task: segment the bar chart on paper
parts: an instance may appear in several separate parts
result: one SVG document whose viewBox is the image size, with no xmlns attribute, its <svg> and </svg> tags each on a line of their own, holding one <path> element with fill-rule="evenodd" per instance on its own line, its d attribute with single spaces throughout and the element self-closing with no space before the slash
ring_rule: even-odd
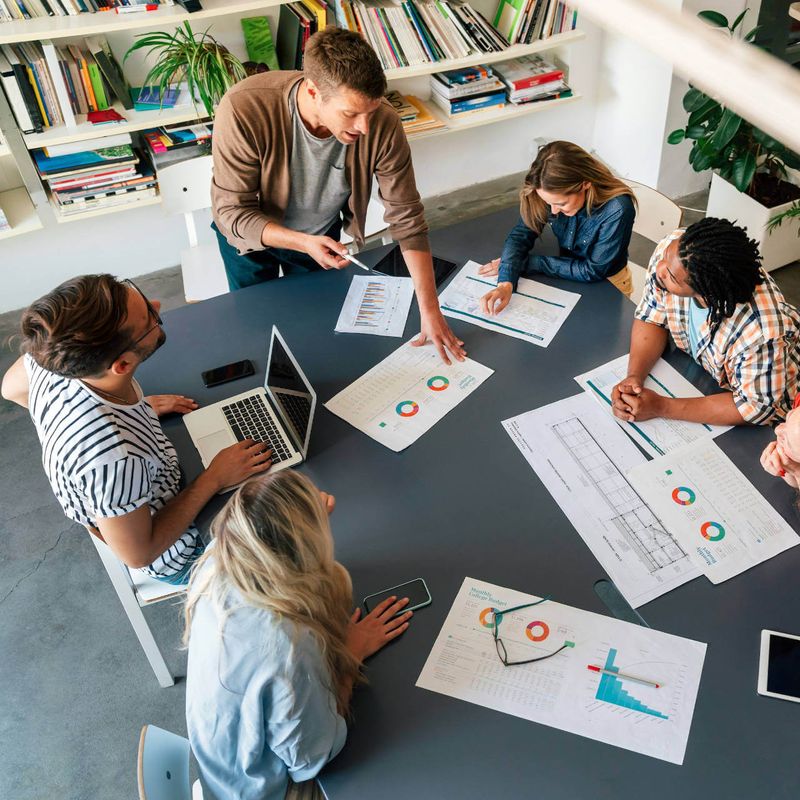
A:
<svg viewBox="0 0 800 800">
<path fill-rule="evenodd" d="M 409 278 L 402 278 L 377 275 L 373 276 L 354 276 L 351 283 L 335 328 L 336 332 L 357 333 L 398 337 L 402 336 L 413 296 L 413 281 Z"/>
<path fill-rule="evenodd" d="M 606 674 L 602 674 L 595 695 L 596 699 L 610 704 L 665 720 L 669 719 L 668 715 L 649 707 L 626 690 L 625 685 L 619 677 Z M 604 667 L 607 671 L 619 673 L 619 669 L 615 664 L 617 653 L 616 649 L 610 647 Z"/>
</svg>

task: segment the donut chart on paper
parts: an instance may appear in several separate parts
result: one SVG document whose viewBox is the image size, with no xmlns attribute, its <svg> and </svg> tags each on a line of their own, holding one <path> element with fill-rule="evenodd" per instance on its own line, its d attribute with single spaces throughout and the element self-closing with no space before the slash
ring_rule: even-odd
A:
<svg viewBox="0 0 800 800">
<path fill-rule="evenodd" d="M 479 620 L 482 626 L 490 629 L 494 629 L 494 615 L 495 609 L 489 607 L 481 611 L 479 615 Z M 490 617 L 491 617 L 491 621 L 488 621 Z"/>
<path fill-rule="evenodd" d="M 680 486 L 674 489 L 671 496 L 674 502 L 683 506 L 690 506 L 696 501 L 696 495 L 694 491 L 688 487 Z"/>
<path fill-rule="evenodd" d="M 450 380 L 443 376 L 434 376 L 427 380 L 426 384 L 429 389 L 437 392 L 446 390 L 449 386 Z"/>
<path fill-rule="evenodd" d="M 538 642 L 544 641 L 549 635 L 550 631 L 549 627 L 545 622 L 536 620 L 529 623 L 526 629 L 526 635 L 531 641 Z"/>
<path fill-rule="evenodd" d="M 701 524 L 700 532 L 703 537 L 709 541 L 714 542 L 722 540 L 725 535 L 725 529 L 720 523 L 709 521 Z"/>
<path fill-rule="evenodd" d="M 411 417 L 417 414 L 419 410 L 419 406 L 415 401 L 405 400 L 397 404 L 396 409 L 395 408 L 397 414 L 402 417 Z"/>
</svg>

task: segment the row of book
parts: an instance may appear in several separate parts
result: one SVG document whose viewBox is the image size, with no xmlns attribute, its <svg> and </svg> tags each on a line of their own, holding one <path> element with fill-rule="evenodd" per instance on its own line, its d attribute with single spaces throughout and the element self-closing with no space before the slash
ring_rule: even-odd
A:
<svg viewBox="0 0 800 800">
<path fill-rule="evenodd" d="M 561 0 L 500 0 L 493 22 L 494 26 L 513 44 L 528 44 L 534 41 L 576 29 L 578 12 Z"/>
<path fill-rule="evenodd" d="M 31 152 L 41 179 L 48 184 L 52 203 L 58 215 L 65 219 L 92 211 L 139 204 L 157 195 L 157 181 L 153 167 L 134 144 L 130 134 L 124 133 L 93 141 L 94 149 L 86 150 L 86 142 L 36 149 Z"/>
<path fill-rule="evenodd" d="M 73 16 L 83 13 L 95 13 L 101 11 L 111 11 L 117 8 L 130 8 L 140 5 L 173 5 L 172 0 L 0 0 L 0 22 L 52 16 Z"/>
<path fill-rule="evenodd" d="M 483 65 L 431 74 L 430 78 L 431 100 L 444 111 L 448 118 L 460 117 L 476 112 L 503 108 L 508 102 L 516 105 L 554 99 L 571 95 L 571 91 L 565 80 L 564 71 L 554 64 L 537 55 L 529 55 L 491 65 Z"/>
<path fill-rule="evenodd" d="M 47 41 L 0 45 L 0 78 L 20 128 L 25 133 L 40 132 L 45 129 L 66 124 L 75 125 L 75 114 L 86 114 L 91 121 L 102 122 L 109 114 L 101 114 L 96 119 L 89 115 L 108 111 L 116 99 L 126 108 L 135 107 L 128 85 L 105 37 L 86 37 L 82 45 L 74 44 L 59 46 Z"/>
</svg>

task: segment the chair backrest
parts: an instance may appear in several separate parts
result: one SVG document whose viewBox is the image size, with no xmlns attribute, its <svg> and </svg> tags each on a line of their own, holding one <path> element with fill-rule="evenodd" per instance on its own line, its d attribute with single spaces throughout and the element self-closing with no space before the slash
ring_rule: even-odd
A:
<svg viewBox="0 0 800 800">
<path fill-rule="evenodd" d="M 665 195 L 645 185 L 629 180 L 624 181 L 633 189 L 637 200 L 638 208 L 634 224 L 633 231 L 651 241 L 658 242 L 681 225 L 682 211 L 678 205 Z"/>
<path fill-rule="evenodd" d="M 192 800 L 189 776 L 190 745 L 188 739 L 152 725 L 143 725 L 140 737 L 138 756 L 138 780 L 140 800 Z"/>
<path fill-rule="evenodd" d="M 158 170 L 159 189 L 164 209 L 167 213 L 187 213 L 211 207 L 210 191 L 212 176 L 212 155 L 193 158 L 166 166 Z"/>
</svg>

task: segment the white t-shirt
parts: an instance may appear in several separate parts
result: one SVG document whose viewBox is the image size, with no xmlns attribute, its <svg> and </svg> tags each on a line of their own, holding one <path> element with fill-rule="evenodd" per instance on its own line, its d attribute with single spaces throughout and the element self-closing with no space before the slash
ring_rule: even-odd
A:
<svg viewBox="0 0 800 800">
<path fill-rule="evenodd" d="M 177 455 L 171 443 L 164 434 L 157 416 L 134 379 L 134 386 L 140 401 L 131 406 L 114 404 L 102 398 L 78 380 L 59 376 L 41 367 L 29 354 L 23 359 L 29 380 L 29 410 L 42 446 L 42 463 L 57 499 L 67 517 L 83 525 L 97 527 L 96 519 L 126 515 L 147 503 L 154 514 L 180 491 L 180 474 Z M 151 575 L 167 577 L 182 571 L 200 542 L 198 530 L 192 525 L 170 548 L 144 570 Z"/>
</svg>

